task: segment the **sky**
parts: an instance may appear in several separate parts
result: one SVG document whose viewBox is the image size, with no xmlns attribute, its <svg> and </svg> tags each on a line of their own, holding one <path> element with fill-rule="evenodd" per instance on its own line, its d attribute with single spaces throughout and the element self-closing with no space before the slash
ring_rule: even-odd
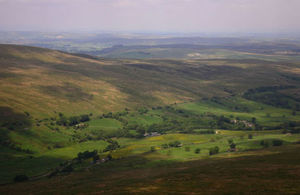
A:
<svg viewBox="0 0 300 195">
<path fill-rule="evenodd" d="M 296 33 L 300 32 L 300 0 L 0 0 L 0 30 L 7 31 L 13 30 L 20 31 L 120 31 L 143 32 L 231 32 L 255 32 L 259 33 L 268 32 L 291 32 Z"/>
</svg>

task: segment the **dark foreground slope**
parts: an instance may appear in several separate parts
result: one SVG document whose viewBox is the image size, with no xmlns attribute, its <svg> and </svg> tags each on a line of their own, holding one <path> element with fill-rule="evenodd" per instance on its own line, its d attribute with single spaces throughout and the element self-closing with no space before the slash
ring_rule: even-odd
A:
<svg viewBox="0 0 300 195">
<path fill-rule="evenodd" d="M 300 158 L 299 153 L 300 145 L 292 145 L 287 147 L 275 148 L 259 151 L 248 152 L 246 156 L 238 156 L 242 154 L 236 154 L 230 158 L 226 157 L 180 163 L 176 163 L 166 166 L 147 168 L 136 168 L 148 162 L 141 157 L 119 160 L 113 163 L 118 163 L 118 167 L 110 166 L 98 166 L 90 170 L 44 180 L 7 185 L 0 187 L 1 194 L 22 194 L 25 192 L 28 194 L 126 194 L 229 194 L 297 194 L 300 190 L 300 183 L 299 179 L 300 173 L 300 168 L 299 164 Z"/>
</svg>

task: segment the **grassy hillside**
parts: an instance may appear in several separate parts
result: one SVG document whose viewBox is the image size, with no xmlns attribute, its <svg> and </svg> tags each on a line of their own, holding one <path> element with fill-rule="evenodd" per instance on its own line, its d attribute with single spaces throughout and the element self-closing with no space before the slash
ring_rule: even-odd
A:
<svg viewBox="0 0 300 195">
<path fill-rule="evenodd" d="M 19 184 L 19 188 L 13 189 L 12 184 L 1 187 L 0 191 L 15 193 L 25 190 L 34 193 L 54 193 L 49 186 L 55 185 L 62 193 L 82 179 L 88 184 L 71 188 L 70 193 L 87 191 L 87 185 L 90 192 L 109 192 L 110 190 L 143 193 L 166 192 L 177 185 L 179 191 L 194 191 L 205 190 L 212 193 L 226 187 L 228 192 L 241 192 L 247 182 L 255 186 L 255 190 L 273 192 L 270 185 L 255 185 L 247 166 L 254 162 L 250 167 L 259 167 L 258 171 L 268 164 L 268 159 L 276 161 L 276 165 L 282 169 L 287 181 L 292 181 L 295 175 L 290 175 L 285 158 L 290 159 L 292 168 L 297 159 L 294 157 L 298 147 L 300 128 L 300 62 L 294 57 L 271 56 L 254 59 L 246 53 L 242 56 L 230 59 L 225 56 L 215 59 L 158 59 L 139 60 L 133 59 L 104 59 L 86 55 L 72 54 L 41 48 L 11 45 L 0 45 L 0 183 L 10 183 L 19 175 L 26 175 L 38 188 L 25 187 L 29 183 Z M 242 186 L 235 191 L 231 191 L 229 182 L 219 183 L 220 187 L 212 191 L 204 189 L 206 182 L 198 185 L 197 181 L 203 177 L 209 182 L 217 178 L 228 178 L 223 181 L 234 181 Z M 260 180 L 269 179 L 276 176 L 276 182 L 285 189 L 284 181 L 279 178 L 276 171 L 271 170 L 266 177 L 263 173 L 254 176 Z M 201 176 L 206 165 L 210 167 L 223 167 L 222 175 L 210 169 Z M 248 175 L 243 184 L 239 180 L 240 176 L 237 170 Z M 178 185 L 182 181 L 175 179 L 179 174 L 188 180 L 183 185 Z M 56 185 L 59 179 L 70 182 L 66 186 Z M 294 181 L 290 193 L 298 190 Z M 149 175 L 149 178 L 136 177 L 135 174 Z M 139 181 L 135 189 L 129 182 Z M 122 179 L 131 171 L 128 182 Z M 159 181 L 167 179 L 168 175 L 171 180 L 163 184 Z M 230 162 L 234 162 L 238 168 L 230 168 Z M 259 159 L 263 154 L 265 161 L 261 165 Z M 158 183 L 147 185 L 158 178 Z M 48 182 L 49 189 L 43 187 Z M 194 171 L 201 175 L 194 176 Z M 216 179 L 214 185 L 221 181 Z M 234 174 L 227 176 L 232 170 Z"/>
<path fill-rule="evenodd" d="M 31 47 L 8 45 L 0 45 L 0 63 L 1 71 L 0 76 L 1 106 L 12 108 L 16 111 L 27 112 L 34 116 L 52 116 L 57 112 L 63 112 L 68 115 L 82 113 L 86 114 L 92 112 L 97 114 L 112 111 L 120 110 L 126 107 L 149 106 L 195 100 L 205 97 L 237 95 L 251 88 L 256 88 L 261 86 L 288 85 L 299 85 L 299 80 L 295 79 L 299 77 L 299 64 L 290 62 L 286 63 L 258 60 L 149 60 L 113 60 L 99 59 L 77 56 L 57 51 Z"/>
</svg>

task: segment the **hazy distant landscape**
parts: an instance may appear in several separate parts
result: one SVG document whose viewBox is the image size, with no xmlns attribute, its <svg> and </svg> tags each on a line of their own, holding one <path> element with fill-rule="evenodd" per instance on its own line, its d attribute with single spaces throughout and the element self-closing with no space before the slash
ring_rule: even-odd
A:
<svg viewBox="0 0 300 195">
<path fill-rule="evenodd" d="M 228 58 L 232 59 L 241 58 L 260 58 L 264 59 L 267 55 L 272 55 L 277 59 L 280 57 L 291 56 L 298 57 L 300 50 L 300 37 L 297 35 L 252 34 L 237 35 L 211 35 L 211 36 L 199 34 L 163 34 L 123 33 L 116 34 L 110 33 L 86 33 L 82 32 L 64 33 L 15 32 L 14 32 L 0 32 L 0 39 L 1 43 L 12 44 L 17 44 L 40 47 L 74 53 L 86 54 L 100 57 L 113 58 L 148 59 L 154 58 L 165 59 L 175 58 L 180 59 L 201 59 Z"/>
<path fill-rule="evenodd" d="M 300 33 L 300 27 L 296 20 L 300 6 L 299 1 L 291 0 L 288 5 L 282 0 L 209 1 L 205 0 L 149 0 L 73 1 L 1 0 L 0 5 L 0 194 L 300 194 L 300 188 Z"/>
</svg>

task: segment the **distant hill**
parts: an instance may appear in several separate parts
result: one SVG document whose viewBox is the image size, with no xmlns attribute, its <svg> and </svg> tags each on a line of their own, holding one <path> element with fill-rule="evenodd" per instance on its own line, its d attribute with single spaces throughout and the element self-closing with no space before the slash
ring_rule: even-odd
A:
<svg viewBox="0 0 300 195">
<path fill-rule="evenodd" d="M 274 85 L 288 85 L 299 84 L 298 80 L 293 79 L 299 70 L 293 63 L 284 64 L 277 62 L 247 59 L 233 60 L 225 60 L 221 59 L 211 60 L 128 60 L 99 59 L 91 56 L 73 54 L 52 50 L 33 47 L 12 45 L 0 45 L 0 105 L 22 112 L 26 111 L 36 116 L 50 116 L 57 112 L 63 112 L 70 115 L 74 113 L 100 113 L 134 107 L 159 105 L 194 100 L 207 97 L 218 96 L 229 96 L 239 94 L 256 87 Z"/>
</svg>

